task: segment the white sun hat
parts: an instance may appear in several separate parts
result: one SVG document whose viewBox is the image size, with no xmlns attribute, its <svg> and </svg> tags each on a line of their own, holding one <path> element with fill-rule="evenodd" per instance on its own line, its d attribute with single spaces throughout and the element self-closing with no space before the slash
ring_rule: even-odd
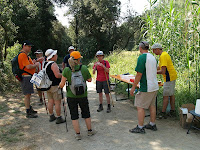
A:
<svg viewBox="0 0 200 150">
<path fill-rule="evenodd" d="M 53 56 L 57 54 L 57 50 L 49 49 L 47 49 L 45 53 L 45 55 L 47 58 L 47 60 L 51 59 Z"/>
<path fill-rule="evenodd" d="M 72 46 L 71 45 L 68 49 L 68 51 L 76 49 Z"/>
</svg>

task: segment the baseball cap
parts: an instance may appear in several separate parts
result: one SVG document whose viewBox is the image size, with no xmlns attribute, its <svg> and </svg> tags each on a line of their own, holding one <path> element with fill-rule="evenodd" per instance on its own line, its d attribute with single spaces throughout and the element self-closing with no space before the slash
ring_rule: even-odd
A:
<svg viewBox="0 0 200 150">
<path fill-rule="evenodd" d="M 149 43 L 145 41 L 141 41 L 143 42 L 140 42 L 139 46 L 143 49 L 146 50 L 150 49 L 149 48 Z"/>
<path fill-rule="evenodd" d="M 151 48 L 152 49 L 163 49 L 162 46 L 158 43 L 154 43 Z"/>
<path fill-rule="evenodd" d="M 103 51 L 97 51 L 96 56 L 100 55 L 104 55 Z"/>
<path fill-rule="evenodd" d="M 68 49 L 69 52 L 71 50 L 74 49 L 72 50 L 76 49 L 72 46 L 71 45 Z"/>
<path fill-rule="evenodd" d="M 34 53 L 37 54 L 43 53 L 43 51 L 39 49 Z"/>
<path fill-rule="evenodd" d="M 45 53 L 45 55 L 47 58 L 47 60 L 51 59 L 53 56 L 57 54 L 57 50 L 49 49 L 47 49 Z"/>
<path fill-rule="evenodd" d="M 74 57 L 74 59 L 77 59 L 82 58 L 82 57 L 79 51 L 73 51 L 70 55 L 70 57 Z"/>
<path fill-rule="evenodd" d="M 23 40 L 22 46 L 23 48 L 23 45 L 34 46 L 30 41 L 26 40 L 24 42 Z"/>
</svg>

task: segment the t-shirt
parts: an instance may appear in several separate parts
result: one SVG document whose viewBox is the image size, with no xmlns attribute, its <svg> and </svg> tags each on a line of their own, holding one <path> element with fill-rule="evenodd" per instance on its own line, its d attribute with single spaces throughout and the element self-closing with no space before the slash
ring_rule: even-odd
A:
<svg viewBox="0 0 200 150">
<path fill-rule="evenodd" d="M 74 98 L 78 98 L 87 97 L 87 83 L 86 85 L 86 89 L 84 94 L 80 95 L 74 95 L 71 91 L 70 87 L 68 85 L 67 88 L 67 97 Z M 81 70 L 82 75 L 86 83 L 86 80 L 91 78 L 91 73 L 90 75 L 89 71 L 85 65 L 82 65 Z M 63 71 L 62 75 L 67 78 L 67 80 L 70 86 L 71 82 L 71 78 L 72 72 L 70 68 L 68 67 L 66 67 Z M 81 65 L 76 65 L 75 68 L 75 70 L 79 70 L 80 66 Z"/>
<path fill-rule="evenodd" d="M 18 58 L 19 68 L 23 70 L 24 67 L 24 72 L 25 71 L 28 72 L 33 75 L 35 72 L 35 68 L 31 69 L 28 69 L 24 66 L 30 65 L 28 64 L 33 64 L 33 62 L 31 58 L 27 55 L 24 53 L 20 53 L 18 56 Z M 28 73 L 24 73 L 21 75 L 30 75 Z"/>
<path fill-rule="evenodd" d="M 69 54 L 65 56 L 63 60 L 63 62 L 67 65 L 64 67 L 69 67 L 68 59 L 70 58 L 70 54 Z"/>
<path fill-rule="evenodd" d="M 166 72 L 167 73 L 163 74 L 164 82 L 171 81 L 173 81 L 177 79 L 177 73 L 173 65 L 170 55 L 166 52 L 162 52 L 162 54 L 160 56 L 159 60 L 159 64 L 160 70 L 162 66 L 166 66 Z"/>
<path fill-rule="evenodd" d="M 139 91 L 144 92 L 151 92 L 156 91 L 160 88 L 158 87 L 157 74 L 157 62 L 155 58 L 152 54 L 148 53 L 143 53 L 142 55 L 138 57 L 137 64 L 135 71 L 136 71 L 143 74 L 142 75 L 140 82 L 140 87 Z"/>
<path fill-rule="evenodd" d="M 105 71 L 104 68 L 98 65 L 97 68 L 97 76 L 96 80 L 99 81 L 106 81 Z M 109 62 L 105 60 L 101 61 L 103 62 L 99 62 L 101 63 L 105 66 L 107 67 L 105 68 L 110 68 Z M 109 79 L 109 75 L 106 71 L 107 77 L 108 81 Z M 97 62 L 96 62 L 93 67 L 93 69 L 94 69 Z"/>
</svg>

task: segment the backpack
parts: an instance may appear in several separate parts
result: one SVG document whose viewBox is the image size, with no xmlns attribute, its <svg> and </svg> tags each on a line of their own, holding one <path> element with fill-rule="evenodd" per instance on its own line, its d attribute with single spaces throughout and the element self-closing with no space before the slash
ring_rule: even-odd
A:
<svg viewBox="0 0 200 150">
<path fill-rule="evenodd" d="M 86 88 L 86 84 L 82 75 L 81 70 L 82 65 L 81 64 L 79 70 L 75 70 L 75 72 L 72 72 L 71 79 L 71 84 L 69 86 L 71 90 L 74 95 L 81 95 L 85 93 Z"/>
<path fill-rule="evenodd" d="M 49 78 L 47 72 L 46 74 L 46 70 L 48 66 L 48 65 L 54 63 L 54 61 L 49 61 L 45 66 L 45 62 L 42 68 L 43 69 L 38 72 L 39 73 L 34 73 L 32 78 L 31 78 L 30 82 L 36 85 L 36 87 L 42 91 L 46 91 L 50 89 L 52 84 L 52 82 Z"/>
<path fill-rule="evenodd" d="M 21 52 L 11 60 L 12 70 L 12 72 L 17 80 L 22 81 L 22 74 L 24 73 L 28 73 L 29 75 L 33 75 L 32 74 L 24 70 L 25 69 L 25 65 L 23 69 L 20 69 L 18 61 L 18 57 L 20 53 L 24 53 L 22 52 Z M 29 57 L 27 55 L 27 57 L 29 61 Z"/>
</svg>

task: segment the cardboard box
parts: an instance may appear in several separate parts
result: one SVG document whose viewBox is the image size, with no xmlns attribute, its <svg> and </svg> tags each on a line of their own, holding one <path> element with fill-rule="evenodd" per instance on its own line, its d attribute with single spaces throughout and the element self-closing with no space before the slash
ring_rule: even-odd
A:
<svg viewBox="0 0 200 150">
<path fill-rule="evenodd" d="M 187 115 L 188 114 L 183 114 L 181 108 L 179 108 L 179 114 L 180 120 L 180 124 L 182 128 L 187 129 L 189 126 L 192 120 L 191 119 L 187 119 Z M 184 104 L 180 107 L 185 108 L 189 109 L 188 110 L 188 112 L 195 109 L 195 105 L 191 103 L 192 104 Z M 188 122 L 185 121 L 187 120 Z"/>
</svg>

